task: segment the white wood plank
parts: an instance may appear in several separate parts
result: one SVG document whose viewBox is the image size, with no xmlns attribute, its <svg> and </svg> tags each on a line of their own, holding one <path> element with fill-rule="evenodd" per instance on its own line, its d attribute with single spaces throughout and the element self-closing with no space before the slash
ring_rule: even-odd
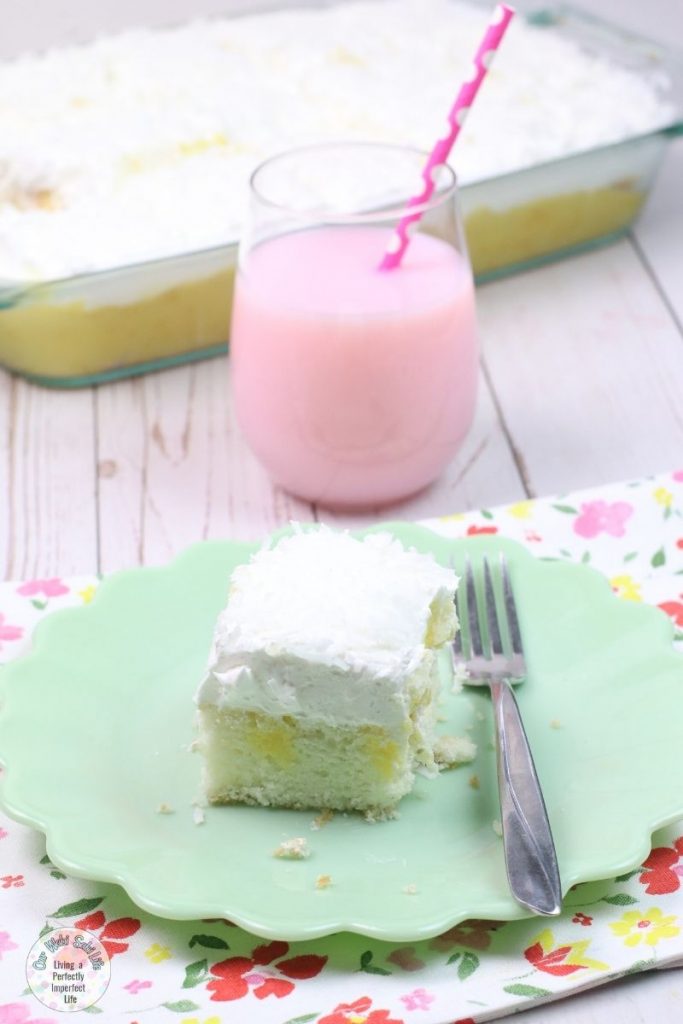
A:
<svg viewBox="0 0 683 1024">
<path fill-rule="evenodd" d="M 683 5 L 677 0 L 650 0 L 646 2 L 626 3 L 622 0 L 579 0 L 574 5 L 582 8 L 589 14 L 599 17 L 621 27 L 625 30 L 639 35 L 643 35 L 670 46 L 675 46 L 683 34 Z M 537 3 L 524 3 L 520 6 L 539 9 Z"/>
<path fill-rule="evenodd" d="M 481 292 L 479 306 L 486 364 L 514 445 L 521 453 L 532 493 L 551 493 L 655 472 L 679 464 L 683 447 L 683 415 L 679 398 L 683 392 L 683 341 L 674 321 L 628 240 L 606 249 L 486 286 Z"/>
<path fill-rule="evenodd" d="M 318 520 L 340 527 L 360 528 L 381 520 L 399 519 L 410 520 L 432 517 L 519 500 L 527 495 L 507 442 L 486 380 L 480 375 L 480 387 L 475 420 L 463 447 L 439 480 L 426 490 L 404 502 L 373 509 L 364 514 L 337 513 L 320 507 L 316 509 Z"/>
<path fill-rule="evenodd" d="M 8 4 L 3 12 L 3 28 L 0 37 L 0 59 L 14 56 L 28 50 L 37 50 L 87 41 L 100 34 L 118 32 L 134 26 L 163 27 L 206 16 L 255 12 L 283 6 L 282 0 L 141 0 L 119 0 L 115 3 L 92 2 L 88 0 L 22 0 L 20 4 Z M 296 5 L 289 0 L 289 6 L 317 6 L 321 0 L 296 0 Z"/>
<path fill-rule="evenodd" d="M 99 438 L 101 566 L 105 573 L 128 565 L 164 563 L 192 542 L 215 537 L 260 538 L 291 519 L 307 521 L 314 517 L 310 506 L 288 496 L 273 484 L 247 448 L 235 424 L 230 397 L 228 360 L 219 359 L 152 375 L 137 381 L 102 387 L 98 402 Z"/>
<path fill-rule="evenodd" d="M 118 31 L 136 25 L 160 26 L 178 23 L 196 17 L 272 9 L 282 5 L 294 6 L 292 0 L 120 0 L 116 3 L 94 3 L 90 0 L 24 0 L 20 3 L 8 4 L 3 14 L 3 30 L 0 36 L 0 57 L 10 57 L 29 49 L 38 49 L 87 40 L 100 33 Z M 638 3 L 626 4 L 621 0 L 580 0 L 577 6 L 630 30 L 666 42 L 680 38 L 683 28 L 683 9 L 677 0 L 648 0 L 648 4 Z M 521 11 L 538 9 L 538 0 L 520 0 L 516 5 Z M 297 0 L 296 6 L 319 6 L 323 0 Z"/>
<path fill-rule="evenodd" d="M 646 207 L 635 228 L 634 235 L 641 254 L 681 325 L 683 321 L 683 138 L 672 142 Z M 680 4 L 681 16 L 683 21 L 683 4 Z M 683 39 L 683 24 L 680 33 Z"/>
<path fill-rule="evenodd" d="M 4 571 L 6 578 L 26 578 L 94 572 L 97 562 L 94 423 L 93 396 L 89 389 L 76 392 L 56 391 L 37 387 L 17 378 L 9 386 L 5 377 L 2 391 L 6 406 L 4 414 L 9 442 L 5 449 L 3 513 L 6 517 Z M 11 398 L 8 411 L 6 399 L 9 394 Z"/>
<path fill-rule="evenodd" d="M 144 383 L 140 378 L 122 381 L 98 388 L 96 394 L 99 545 L 99 571 L 105 574 L 141 563 L 143 554 L 143 504 L 146 442 L 144 404 Z"/>
</svg>

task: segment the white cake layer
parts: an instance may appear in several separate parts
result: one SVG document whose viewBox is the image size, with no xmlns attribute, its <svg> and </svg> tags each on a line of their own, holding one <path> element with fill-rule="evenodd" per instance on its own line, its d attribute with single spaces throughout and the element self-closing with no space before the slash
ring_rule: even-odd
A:
<svg viewBox="0 0 683 1024">
<path fill-rule="evenodd" d="M 246 178 L 257 163 L 277 150 L 312 141 L 345 138 L 407 143 L 428 149 L 443 132 L 445 119 L 489 12 L 454 0 L 363 0 L 310 10 L 300 9 L 232 19 L 214 19 L 167 30 L 134 30 L 84 46 L 24 57 L 0 67 L 0 280 L 55 278 L 218 245 L 235 239 L 244 219 Z M 513 22 L 456 148 L 453 164 L 465 184 L 652 130 L 670 121 L 674 111 L 660 99 L 656 75 L 644 76 L 590 55 L 552 31 L 528 26 L 519 15 Z"/>
</svg>

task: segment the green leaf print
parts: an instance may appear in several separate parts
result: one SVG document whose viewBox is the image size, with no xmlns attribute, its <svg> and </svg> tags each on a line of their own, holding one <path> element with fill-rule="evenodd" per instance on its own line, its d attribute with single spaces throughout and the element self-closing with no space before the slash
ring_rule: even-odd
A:
<svg viewBox="0 0 683 1024">
<path fill-rule="evenodd" d="M 629 880 L 633 877 L 643 872 L 643 868 L 639 867 L 635 869 L 619 876 L 615 877 L 615 882 L 625 882 Z"/>
<path fill-rule="evenodd" d="M 636 558 L 638 553 L 639 552 L 633 551 L 635 552 L 630 552 L 625 555 L 624 556 L 623 561 L 625 562 L 629 562 Z"/>
<path fill-rule="evenodd" d="M 572 506 L 561 504 L 555 504 L 551 507 L 562 513 L 574 515 L 578 514 L 578 510 Z"/>
<path fill-rule="evenodd" d="M 102 1009 L 94 1005 L 83 1008 L 83 1012 L 94 1014 L 99 1014 L 103 1012 Z"/>
<path fill-rule="evenodd" d="M 194 934 L 189 942 L 189 947 L 192 948 L 196 945 L 208 948 L 210 948 L 229 950 L 229 944 L 223 939 L 215 936 L 202 934 Z"/>
<path fill-rule="evenodd" d="M 540 998 L 551 994 L 549 990 L 534 986 L 523 984 L 512 984 L 504 987 L 504 991 L 510 994 L 528 998 Z"/>
<path fill-rule="evenodd" d="M 474 973 L 480 964 L 478 956 L 474 953 L 469 951 L 465 951 L 462 959 L 458 967 L 458 978 L 462 981 L 464 981 Z"/>
<path fill-rule="evenodd" d="M 449 957 L 447 961 L 447 966 L 455 963 L 459 960 L 461 956 L 461 952 L 456 952 Z"/>
<path fill-rule="evenodd" d="M 175 1002 L 167 1002 L 162 1004 L 163 1007 L 174 1012 L 189 1012 L 200 1009 L 199 1005 L 189 1000 L 180 1000 Z"/>
<path fill-rule="evenodd" d="M 291 1018 L 284 1024 L 306 1024 L 317 1019 L 320 1013 L 315 1013 L 307 1014 L 295 1018 Z"/>
<path fill-rule="evenodd" d="M 181 987 L 185 988 L 194 987 L 202 983 L 208 977 L 208 962 L 206 958 L 188 965 L 185 969 L 185 977 Z"/>
<path fill-rule="evenodd" d="M 86 914 L 98 907 L 103 901 L 105 897 L 94 897 L 92 898 L 84 898 L 62 906 L 52 914 L 47 916 L 55 918 L 74 917 Z"/>
<path fill-rule="evenodd" d="M 612 896 L 605 897 L 600 901 L 611 905 L 620 906 L 625 906 L 638 903 L 637 899 L 625 893 L 619 893 Z"/>
<path fill-rule="evenodd" d="M 641 960 L 637 961 L 633 964 L 624 972 L 623 976 L 627 976 L 631 974 L 639 973 L 654 967 L 656 962 L 654 958 L 649 960 Z"/>
<path fill-rule="evenodd" d="M 48 855 L 46 854 L 40 859 L 39 864 L 48 866 L 52 869 L 50 872 L 51 877 L 58 879 L 62 879 L 66 878 L 66 875 L 58 869 L 54 867 Z"/>
<path fill-rule="evenodd" d="M 493 519 L 493 515 L 492 512 L 487 509 L 480 509 L 480 515 L 484 518 L 488 519 L 489 520 Z"/>
<path fill-rule="evenodd" d="M 651 561 L 651 566 L 654 568 L 658 568 L 664 565 L 666 561 L 666 558 L 663 546 L 652 556 Z"/>
<path fill-rule="evenodd" d="M 372 951 L 367 950 L 360 956 L 360 970 L 366 973 L 381 975 L 390 975 L 392 971 L 372 965 L 373 955 Z"/>
</svg>

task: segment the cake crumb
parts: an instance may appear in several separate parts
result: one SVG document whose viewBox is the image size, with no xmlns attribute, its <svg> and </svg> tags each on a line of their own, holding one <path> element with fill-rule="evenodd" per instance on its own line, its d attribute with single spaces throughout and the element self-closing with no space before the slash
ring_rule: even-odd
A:
<svg viewBox="0 0 683 1024">
<path fill-rule="evenodd" d="M 200 747 L 200 740 L 196 738 L 191 741 L 187 747 L 188 752 L 193 753 L 199 751 Z"/>
<path fill-rule="evenodd" d="M 457 694 L 461 692 L 465 681 L 470 677 L 466 666 L 462 663 L 455 663 L 453 666 L 453 673 L 451 691 L 453 694 Z"/>
<path fill-rule="evenodd" d="M 308 858 L 311 852 L 307 841 L 304 837 L 295 837 L 283 841 L 273 852 L 273 856 L 280 859 L 301 860 Z"/>
<path fill-rule="evenodd" d="M 446 716 L 440 714 L 436 716 L 436 721 L 439 723 L 444 723 L 448 720 Z"/>
<path fill-rule="evenodd" d="M 552 719 L 550 722 L 550 727 L 553 729 L 558 729 L 562 728 L 562 724 L 559 719 Z"/>
<path fill-rule="evenodd" d="M 478 775 L 474 774 L 469 777 L 468 783 L 471 788 L 477 790 L 480 788 L 480 781 Z"/>
<path fill-rule="evenodd" d="M 391 820 L 397 820 L 400 816 L 399 811 L 395 808 L 378 808 L 368 809 L 363 812 L 363 816 L 365 821 L 370 824 L 374 824 Z"/>
<path fill-rule="evenodd" d="M 326 874 L 321 874 L 317 876 L 315 883 L 315 888 L 320 890 L 328 888 L 332 885 L 332 879 L 330 875 Z"/>
<path fill-rule="evenodd" d="M 494 819 L 491 824 L 492 829 L 498 837 L 502 837 L 503 833 L 502 826 L 501 822 L 497 819 Z"/>
<path fill-rule="evenodd" d="M 402 892 L 407 895 L 416 895 L 418 891 L 416 883 L 410 883 L 402 888 Z"/>
<path fill-rule="evenodd" d="M 330 809 L 324 809 L 312 820 L 310 827 L 312 831 L 318 831 L 331 821 L 334 816 L 334 812 Z"/>
<path fill-rule="evenodd" d="M 201 806 L 195 805 L 193 808 L 193 821 L 195 825 L 200 825 L 204 824 L 205 820 L 205 815 Z"/>
<path fill-rule="evenodd" d="M 174 808 L 168 804 L 162 801 L 158 806 L 155 813 L 160 814 L 167 815 L 175 813 Z"/>
<path fill-rule="evenodd" d="M 477 745 L 467 736 L 455 736 L 448 735 L 438 737 L 434 747 L 434 757 L 437 764 L 445 768 L 452 767 L 471 762 L 475 758 L 477 751 Z"/>
</svg>

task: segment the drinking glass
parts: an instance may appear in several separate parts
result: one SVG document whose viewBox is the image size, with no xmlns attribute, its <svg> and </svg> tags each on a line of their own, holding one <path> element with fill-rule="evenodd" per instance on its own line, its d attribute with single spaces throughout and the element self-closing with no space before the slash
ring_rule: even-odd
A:
<svg viewBox="0 0 683 1024">
<path fill-rule="evenodd" d="M 303 147 L 277 155 L 261 164 L 251 176 L 248 220 L 240 246 L 231 331 L 232 384 L 238 422 L 253 452 L 279 484 L 297 496 L 336 509 L 361 509 L 394 502 L 418 491 L 436 479 L 461 446 L 474 415 L 478 372 L 478 355 L 473 280 L 459 214 L 455 175 L 448 165 L 437 168 L 433 196 L 420 207 L 421 216 L 400 266 L 382 270 L 379 265 L 411 196 L 421 193 L 425 153 L 406 147 L 378 144 L 338 143 Z"/>
</svg>

